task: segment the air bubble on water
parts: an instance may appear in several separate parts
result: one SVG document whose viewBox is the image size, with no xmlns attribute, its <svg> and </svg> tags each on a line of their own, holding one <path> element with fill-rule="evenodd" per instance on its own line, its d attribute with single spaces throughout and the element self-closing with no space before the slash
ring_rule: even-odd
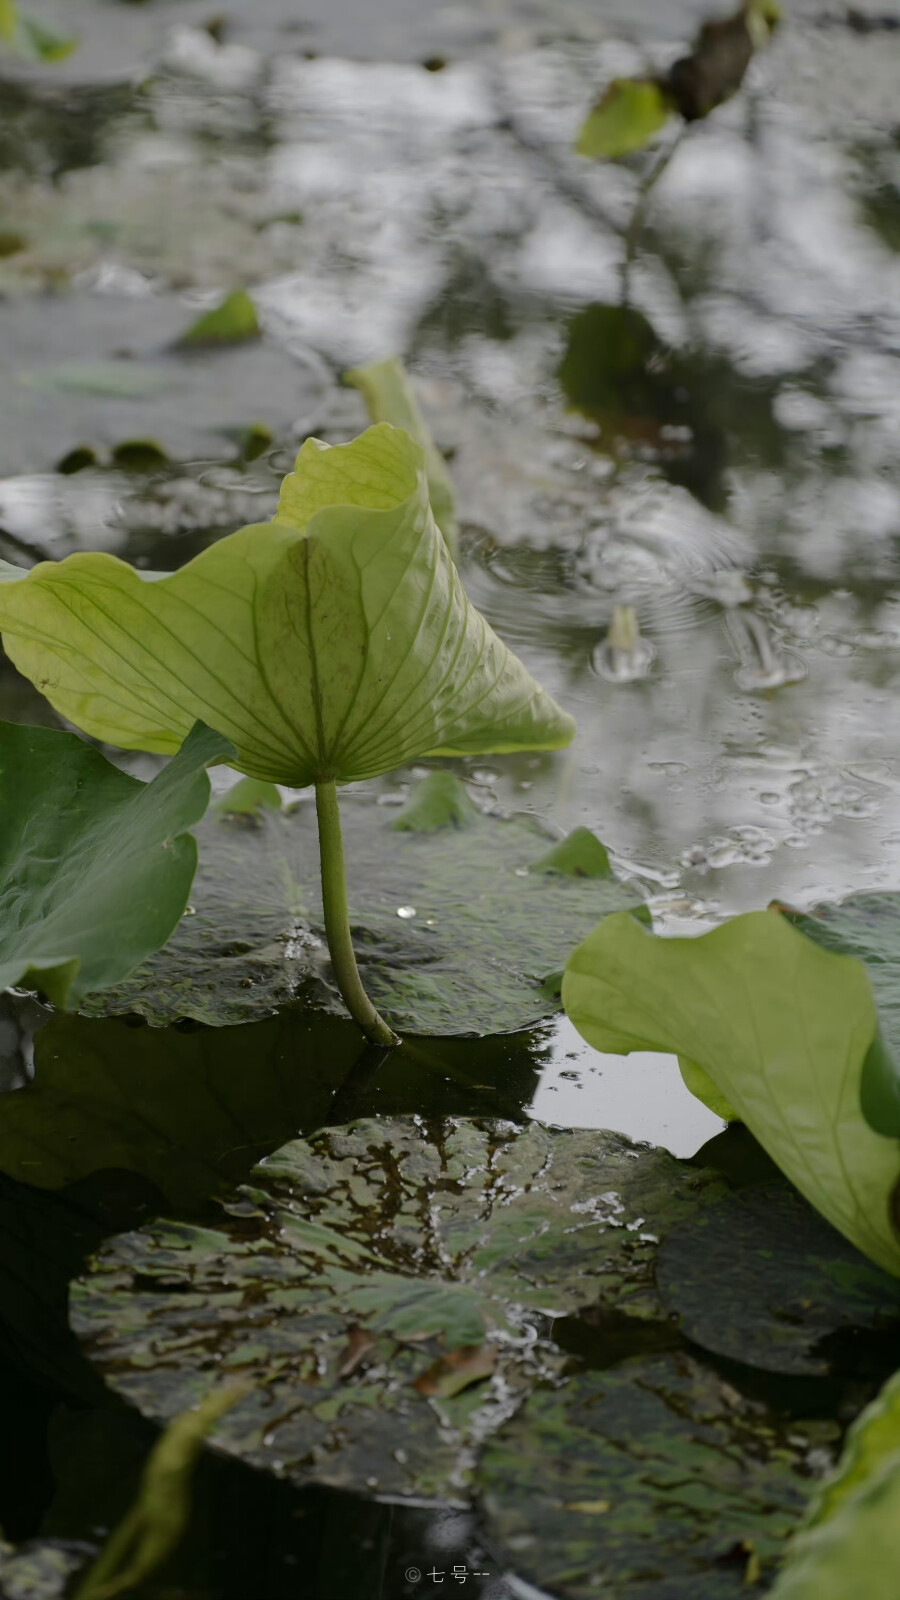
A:
<svg viewBox="0 0 900 1600">
<path fill-rule="evenodd" d="M 608 681 L 618 683 L 628 683 L 648 677 L 656 657 L 654 645 L 641 634 L 635 610 L 633 606 L 615 606 L 607 637 L 594 651 L 593 660 L 594 670 Z"/>
<path fill-rule="evenodd" d="M 401 919 L 408 920 L 416 917 L 416 908 L 412 906 L 406 905 L 397 908 L 397 914 Z"/>
</svg>

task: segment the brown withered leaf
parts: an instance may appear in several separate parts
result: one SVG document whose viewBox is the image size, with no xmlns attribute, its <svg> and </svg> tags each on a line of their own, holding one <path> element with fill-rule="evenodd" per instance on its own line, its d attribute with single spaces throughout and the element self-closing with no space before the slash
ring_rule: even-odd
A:
<svg viewBox="0 0 900 1600">
<path fill-rule="evenodd" d="M 425 1397 L 450 1398 L 471 1385 L 491 1375 L 496 1365 L 497 1348 L 490 1344 L 460 1346 L 434 1361 L 429 1367 L 414 1380 L 414 1387 Z"/>
<path fill-rule="evenodd" d="M 337 1370 L 337 1377 L 342 1380 L 352 1375 L 376 1346 L 376 1340 L 368 1331 L 358 1324 L 353 1324 L 348 1330 L 348 1342 L 343 1357 Z"/>
</svg>

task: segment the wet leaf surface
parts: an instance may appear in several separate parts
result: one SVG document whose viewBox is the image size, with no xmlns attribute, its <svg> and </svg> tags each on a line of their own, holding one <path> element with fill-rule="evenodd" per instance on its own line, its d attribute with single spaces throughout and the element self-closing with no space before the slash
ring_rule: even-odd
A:
<svg viewBox="0 0 900 1600">
<path fill-rule="evenodd" d="M 743 1189 L 672 1232 L 661 1248 L 656 1278 L 664 1305 L 687 1337 L 713 1353 L 769 1371 L 809 1375 L 826 1375 L 841 1358 L 832 1338 L 839 1330 L 868 1329 L 900 1331 L 900 1283 L 868 1261 L 821 1218 L 789 1185 L 781 1183 Z"/>
<path fill-rule="evenodd" d="M 799 1472 L 800 1450 L 783 1446 L 759 1412 L 714 1373 L 682 1354 L 625 1362 L 612 1371 L 578 1376 L 561 1389 L 537 1392 L 487 1446 L 477 1475 L 489 1532 L 521 1575 L 565 1600 L 588 1600 L 600 1593 L 613 1600 L 728 1600 L 747 1594 L 747 1573 L 754 1556 L 763 1574 L 769 1577 L 805 1504 L 809 1484 Z"/>
<path fill-rule="evenodd" d="M 638 885 L 545 871 L 540 862 L 550 841 L 534 820 L 477 815 L 467 828 L 444 827 L 432 834 L 395 828 L 404 819 L 370 793 L 350 792 L 341 801 L 353 936 L 363 982 L 374 1003 L 400 1033 L 451 1035 L 500 1033 L 524 1027 L 559 1010 L 558 1001 L 542 988 L 543 978 L 561 966 L 574 941 L 608 912 L 641 905 L 642 893 Z M 321 913 L 317 832 L 312 804 L 305 801 L 284 816 L 268 812 L 257 819 L 209 819 L 199 834 L 200 861 L 192 895 L 193 915 L 184 918 L 164 951 L 103 1001 L 103 1010 L 134 1010 L 156 1024 L 183 1016 L 218 1025 L 262 1015 L 298 996 L 335 1012 L 341 1007 L 330 982 Z M 585 843 L 576 841 L 581 862 Z"/>
<path fill-rule="evenodd" d="M 218 1371 L 234 1372 L 255 1386 L 215 1436 L 222 1449 L 302 1483 L 313 1481 L 396 1497 L 458 1498 L 466 1493 L 472 1449 L 512 1411 L 539 1378 L 558 1369 L 561 1356 L 547 1340 L 551 1319 L 596 1302 L 640 1321 L 661 1315 L 651 1272 L 657 1238 L 721 1192 L 718 1180 L 612 1134 L 551 1132 L 535 1124 L 519 1132 L 504 1124 L 453 1121 L 427 1126 L 417 1119 L 361 1122 L 289 1144 L 259 1166 L 226 1209 L 225 1224 L 204 1228 L 163 1221 L 113 1240 L 99 1253 L 90 1274 L 73 1286 L 71 1319 L 86 1351 L 114 1390 L 157 1421 L 193 1404 Z M 448 1364 L 464 1361 L 459 1347 L 493 1345 L 492 1378 L 439 1399 Z M 362 1331 L 376 1343 L 348 1376 L 348 1358 Z M 436 1391 L 433 1404 L 416 1391 L 418 1379 Z"/>
</svg>

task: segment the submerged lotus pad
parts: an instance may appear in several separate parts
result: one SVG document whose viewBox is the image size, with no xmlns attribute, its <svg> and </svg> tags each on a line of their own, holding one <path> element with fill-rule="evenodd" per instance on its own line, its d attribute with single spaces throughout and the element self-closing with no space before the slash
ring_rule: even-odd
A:
<svg viewBox="0 0 900 1600">
<path fill-rule="evenodd" d="M 275 521 L 245 528 L 213 545 L 175 574 L 148 578 L 108 553 L 80 554 L 24 572 L 5 564 L 0 574 L 0 629 L 10 657 L 64 715 L 88 733 L 124 747 L 172 752 L 198 718 L 232 739 L 237 767 L 251 776 L 298 786 L 329 777 L 344 783 L 375 776 L 417 756 L 557 748 L 570 742 L 575 724 L 540 688 L 469 603 L 431 513 L 421 450 L 406 434 L 383 423 L 344 447 L 307 441 L 284 485 Z"/>
<path fill-rule="evenodd" d="M 743 1402 L 736 1390 L 683 1354 L 626 1362 L 612 1371 L 584 1373 L 560 1389 L 535 1394 L 488 1446 L 477 1477 L 485 1499 L 488 1533 L 503 1546 L 519 1574 L 565 1600 L 736 1600 L 753 1592 L 751 1555 L 767 1577 L 804 1505 L 808 1487 L 798 1471 L 803 1449 L 780 1446 L 756 1408 Z"/>
<path fill-rule="evenodd" d="M 224 1371 L 249 1379 L 254 1391 L 226 1418 L 215 1438 L 222 1447 L 253 1465 L 283 1472 L 298 1484 L 312 1481 L 390 1495 L 460 1496 L 466 1487 L 473 1443 L 502 1421 L 540 1378 L 558 1370 L 561 1354 L 544 1339 L 552 1318 L 595 1303 L 636 1320 L 662 1316 L 652 1279 L 655 1240 L 723 1191 L 718 1179 L 614 1134 L 450 1120 L 425 1128 L 420 1119 L 368 1120 L 291 1143 L 259 1166 L 215 1230 L 161 1220 L 104 1245 L 88 1277 L 73 1285 L 72 1319 L 92 1359 L 116 1390 L 154 1420 L 166 1420 L 196 1401 Z M 496 1381 L 446 1398 L 427 1399 L 416 1385 L 433 1386 L 435 1362 L 449 1355 L 458 1375 L 474 1379 L 493 1368 Z"/>
</svg>

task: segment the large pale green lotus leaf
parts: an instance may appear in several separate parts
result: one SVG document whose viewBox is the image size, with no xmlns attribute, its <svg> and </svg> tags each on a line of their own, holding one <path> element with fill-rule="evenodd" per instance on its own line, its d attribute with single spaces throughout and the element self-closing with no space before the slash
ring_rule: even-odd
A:
<svg viewBox="0 0 900 1600">
<path fill-rule="evenodd" d="M 245 528 L 211 546 L 174 575 L 147 577 L 107 553 L 80 554 L 24 572 L 5 566 L 0 584 L 0 627 L 8 654 L 60 712 L 90 734 L 126 748 L 173 751 L 198 718 L 233 740 L 237 768 L 254 777 L 301 787 L 327 777 L 346 782 L 375 776 L 417 756 L 560 748 L 571 741 L 575 724 L 535 682 L 469 602 L 431 513 L 421 450 L 406 434 L 383 423 L 342 447 L 307 440 L 284 487 L 274 522 Z"/>
<path fill-rule="evenodd" d="M 362 392 L 372 422 L 387 422 L 404 429 L 423 448 L 432 512 L 454 555 L 457 535 L 454 488 L 443 457 L 435 444 L 401 361 L 396 357 L 348 371 L 344 380 Z"/>
<path fill-rule="evenodd" d="M 0 991 L 17 984 L 41 988 L 57 1005 L 78 1004 L 89 992 L 115 984 L 167 940 L 184 912 L 197 862 L 197 845 L 187 830 L 201 819 L 211 794 L 205 766 L 231 754 L 230 742 L 205 727 L 196 728 L 182 749 L 152 783 L 144 784 L 121 771 L 72 733 L 13 724 L 0 724 Z"/>
<path fill-rule="evenodd" d="M 880 1038 L 868 1057 L 861 1086 L 863 1114 L 878 1133 L 900 1136 L 900 895 L 889 892 L 855 894 L 834 905 L 817 905 L 807 914 L 780 907 L 792 924 L 825 949 L 856 957 L 865 964 L 872 984 L 880 1022 Z"/>
<path fill-rule="evenodd" d="M 563 983 L 563 1005 L 577 1028 L 596 1049 L 620 1053 L 642 1050 L 673 1051 L 699 1066 L 799 1190 L 862 1251 L 894 1275 L 900 1275 L 900 1244 L 889 1219 L 890 1196 L 900 1175 L 900 1153 L 896 1142 L 869 1129 L 860 1109 L 860 1086 L 865 1060 L 876 1036 L 877 1020 L 870 982 L 861 962 L 820 949 L 774 911 L 746 914 L 697 939 L 658 939 L 625 913 L 606 918 L 571 955 Z"/>
</svg>

